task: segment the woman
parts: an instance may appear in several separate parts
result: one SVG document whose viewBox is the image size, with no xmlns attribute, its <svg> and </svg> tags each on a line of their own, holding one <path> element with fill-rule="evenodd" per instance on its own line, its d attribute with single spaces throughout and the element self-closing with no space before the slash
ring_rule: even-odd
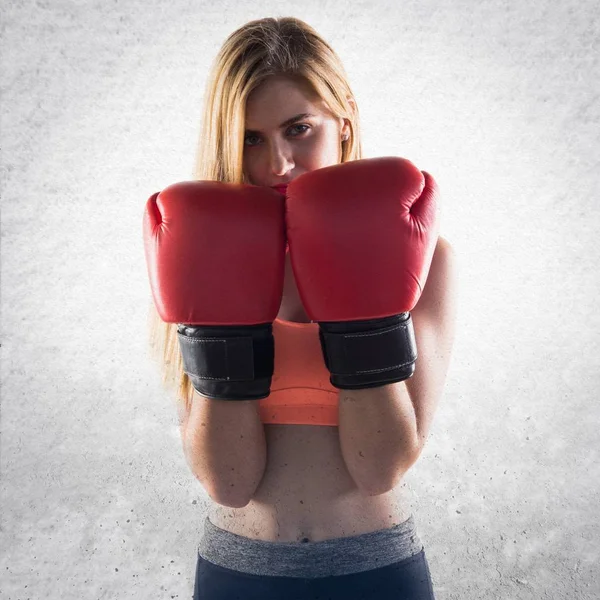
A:
<svg viewBox="0 0 600 600">
<path fill-rule="evenodd" d="M 187 462 L 212 499 L 198 556 L 194 598 L 222 599 L 321 598 L 433 599 L 434 595 L 427 560 L 414 523 L 402 477 L 420 455 L 444 386 L 454 334 L 455 281 L 452 249 L 441 236 L 433 245 L 431 263 L 421 297 L 411 313 L 418 354 L 414 376 L 390 384 L 351 390 L 334 387 L 323 359 L 318 323 L 311 322 L 299 294 L 289 251 L 285 255 L 283 294 L 274 326 L 275 366 L 269 395 L 259 400 L 225 402 L 197 394 L 178 354 L 177 327 L 155 317 L 155 331 L 162 327 L 166 337 L 164 361 L 180 377 L 180 413 L 182 438 Z M 205 113 L 195 176 L 197 180 L 252 184 L 282 191 L 301 174 L 362 158 L 357 107 L 340 61 L 332 49 L 310 26 L 295 18 L 253 20 L 230 35 L 219 53 L 207 89 Z"/>
</svg>

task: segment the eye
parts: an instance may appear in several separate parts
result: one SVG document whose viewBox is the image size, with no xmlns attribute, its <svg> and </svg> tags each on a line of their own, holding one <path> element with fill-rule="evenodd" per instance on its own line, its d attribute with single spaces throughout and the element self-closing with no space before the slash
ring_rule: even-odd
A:
<svg viewBox="0 0 600 600">
<path fill-rule="evenodd" d="M 248 140 L 253 139 L 253 138 L 258 139 L 258 136 L 254 134 L 250 134 L 246 136 L 245 135 L 244 142 L 245 144 L 251 146 L 255 145 L 256 144 L 248 143 Z"/>
<path fill-rule="evenodd" d="M 288 130 L 288 132 L 295 130 L 298 132 L 292 135 L 292 137 L 298 137 L 307 132 L 311 127 L 306 124 L 298 124 L 291 126 Z M 258 143 L 253 143 L 248 140 L 260 140 L 260 137 L 255 134 L 247 134 L 244 139 L 244 144 L 248 146 L 254 146 Z M 300 130 L 299 128 L 305 128 Z"/>
<path fill-rule="evenodd" d="M 291 129 L 296 129 L 294 128 L 302 127 L 307 128 L 299 132 L 301 133 L 299 134 L 304 133 L 311 127 L 305 124 L 299 124 L 291 127 Z"/>
</svg>

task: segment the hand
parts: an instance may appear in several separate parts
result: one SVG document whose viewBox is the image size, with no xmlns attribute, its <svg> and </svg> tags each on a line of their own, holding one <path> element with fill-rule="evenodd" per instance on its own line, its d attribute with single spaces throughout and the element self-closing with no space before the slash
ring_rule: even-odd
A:
<svg viewBox="0 0 600 600">
<path fill-rule="evenodd" d="M 417 351 L 410 311 L 414 308 L 425 284 L 438 237 L 437 205 L 438 195 L 436 183 L 428 173 L 422 172 L 408 160 L 394 157 L 386 157 L 348 162 L 305 173 L 288 184 L 286 203 L 286 224 L 292 265 L 301 300 L 309 317 L 319 323 L 321 343 L 326 365 L 330 371 L 332 385 L 341 389 L 361 389 L 380 386 L 410 378 L 414 372 Z"/>
<path fill-rule="evenodd" d="M 144 215 L 144 243 L 149 278 L 155 304 L 162 321 L 178 324 L 178 336 L 184 368 L 197 392 L 210 398 L 233 400 L 261 399 L 269 395 L 274 363 L 274 348 L 272 325 L 280 306 L 283 287 L 285 254 L 284 203 L 282 195 L 270 188 L 205 181 L 192 181 L 173 184 L 148 199 Z"/>
</svg>

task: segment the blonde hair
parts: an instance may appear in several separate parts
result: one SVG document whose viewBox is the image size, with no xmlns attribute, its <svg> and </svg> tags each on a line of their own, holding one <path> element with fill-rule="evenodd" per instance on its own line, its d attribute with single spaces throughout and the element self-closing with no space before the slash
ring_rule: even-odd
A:
<svg viewBox="0 0 600 600">
<path fill-rule="evenodd" d="M 319 98 L 323 100 L 335 117 L 349 119 L 349 138 L 342 142 L 341 163 L 362 158 L 358 110 L 341 61 L 329 44 L 310 26 L 296 17 L 266 18 L 249 22 L 231 34 L 221 48 L 212 67 L 206 88 L 202 127 L 197 148 L 194 179 L 238 183 L 247 183 L 243 169 L 243 156 L 246 102 L 250 93 L 268 78 L 275 75 L 283 75 L 302 79 Z M 152 302 L 149 315 L 150 345 L 156 358 L 162 349 L 163 384 L 180 382 L 177 393 L 181 417 L 186 414 L 195 391 L 184 370 L 177 337 L 177 324 L 163 323 Z"/>
</svg>

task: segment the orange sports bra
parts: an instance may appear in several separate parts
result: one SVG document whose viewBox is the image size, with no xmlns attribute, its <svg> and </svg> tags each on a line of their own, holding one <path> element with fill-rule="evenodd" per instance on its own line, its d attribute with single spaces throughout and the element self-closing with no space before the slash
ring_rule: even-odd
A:
<svg viewBox="0 0 600 600">
<path fill-rule="evenodd" d="M 280 424 L 338 426 L 338 389 L 332 386 L 329 379 L 330 375 L 324 363 L 319 337 L 319 323 L 298 323 L 276 319 L 273 323 L 273 331 L 275 346 L 274 371 L 270 395 L 259 401 L 259 410 L 261 421 L 265 424 Z"/>
</svg>

